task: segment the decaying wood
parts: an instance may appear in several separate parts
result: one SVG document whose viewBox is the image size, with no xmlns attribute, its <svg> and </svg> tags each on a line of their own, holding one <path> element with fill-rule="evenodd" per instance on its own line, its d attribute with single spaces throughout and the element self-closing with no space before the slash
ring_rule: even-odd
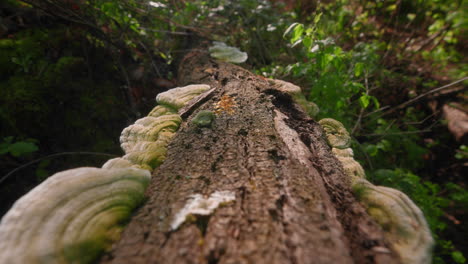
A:
<svg viewBox="0 0 468 264">
<path fill-rule="evenodd" d="M 155 172 L 147 192 L 148 200 L 137 212 L 123 233 L 120 241 L 102 258 L 101 263 L 324 263 L 400 263 L 384 239 L 381 230 L 369 217 L 351 193 L 342 169 L 325 142 L 321 127 L 297 108 L 290 96 L 272 89 L 268 81 L 236 66 L 214 61 L 201 52 L 187 55 L 179 71 L 179 84 L 204 83 L 216 89 L 200 103 L 196 103 L 197 109 L 191 109 L 169 147 L 166 160 Z M 224 204 L 208 216 L 192 216 L 176 230 L 171 230 L 171 222 L 190 196 L 196 194 L 201 194 L 207 197 L 217 191 L 233 191 L 236 195 L 235 201 Z M 210 127 L 198 127 L 188 121 L 200 110 L 213 110 L 224 95 L 234 100 L 233 113 L 228 111 L 219 113 Z"/>
</svg>

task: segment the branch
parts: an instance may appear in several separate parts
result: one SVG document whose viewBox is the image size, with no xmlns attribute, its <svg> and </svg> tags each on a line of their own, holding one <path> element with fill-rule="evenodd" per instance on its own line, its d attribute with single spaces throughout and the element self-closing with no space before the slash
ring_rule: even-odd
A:
<svg viewBox="0 0 468 264">
<path fill-rule="evenodd" d="M 119 156 L 115 155 L 106 153 L 92 152 L 60 152 L 62 153 L 57 153 L 53 154 L 43 157 L 37 159 L 29 162 L 18 167 L 14 169 L 8 173 L 0 179 L 0 184 L 4 182 L 7 178 L 19 170 L 24 168 L 28 166 L 48 158 L 65 155 L 96 155 L 112 157 L 114 158 Z"/>
<path fill-rule="evenodd" d="M 395 107 L 383 113 L 382 115 L 385 115 L 391 113 L 395 111 L 403 108 L 419 100 L 420 99 L 429 95 L 437 92 L 462 82 L 468 79 L 468 77 L 465 77 L 461 79 L 453 82 L 449 84 L 434 89 L 420 95 Z"/>
</svg>

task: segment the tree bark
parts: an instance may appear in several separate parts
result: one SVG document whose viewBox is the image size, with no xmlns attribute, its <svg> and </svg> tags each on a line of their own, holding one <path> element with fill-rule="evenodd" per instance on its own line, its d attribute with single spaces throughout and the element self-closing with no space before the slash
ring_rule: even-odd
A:
<svg viewBox="0 0 468 264">
<path fill-rule="evenodd" d="M 340 163 L 333 155 L 324 138 L 322 128 L 299 109 L 290 96 L 274 89 L 271 81 L 230 64 L 212 60 L 204 52 L 192 52 L 185 57 L 179 70 L 179 85 L 196 84 L 207 84 L 216 90 L 182 115 L 184 121 L 169 147 L 166 160 L 153 174 L 152 181 L 147 191 L 148 200 L 136 213 L 122 234 L 120 241 L 101 259 L 101 263 L 320 263 L 399 263 L 399 259 L 384 238 L 382 231 L 353 196 Z M 222 204 L 210 216 L 193 215 L 176 229 L 171 229 L 171 223 L 191 195 L 201 194 L 207 197 L 217 191 L 231 191 L 235 193 L 235 201 Z M 210 127 L 198 127 L 190 121 L 199 110 L 215 110 L 215 105 L 224 99 L 232 98 L 236 104 L 228 109 L 218 108 L 217 115 Z"/>
</svg>

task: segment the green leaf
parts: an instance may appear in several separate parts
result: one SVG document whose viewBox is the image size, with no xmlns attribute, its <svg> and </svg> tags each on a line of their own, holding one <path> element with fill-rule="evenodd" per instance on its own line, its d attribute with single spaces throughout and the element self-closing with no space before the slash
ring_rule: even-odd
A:
<svg viewBox="0 0 468 264">
<path fill-rule="evenodd" d="M 361 76 L 363 72 L 364 66 L 364 64 L 360 62 L 359 62 L 355 64 L 354 71 L 354 75 L 357 77 Z"/>
<path fill-rule="evenodd" d="M 17 142 L 9 146 L 9 151 L 13 156 L 18 157 L 25 154 L 34 152 L 38 150 L 38 148 L 35 143 L 21 141 L 19 142 Z"/>
<path fill-rule="evenodd" d="M 323 13 L 321 13 L 317 14 L 314 18 L 314 24 L 316 24 L 320 21 L 322 14 Z"/>
<path fill-rule="evenodd" d="M 303 24 L 299 24 L 295 26 L 293 30 L 293 35 L 290 41 L 291 43 L 295 43 L 296 42 L 301 38 L 304 31 L 304 27 Z"/>
<path fill-rule="evenodd" d="M 291 24 L 286 30 L 283 35 L 283 38 L 285 38 L 287 34 L 288 36 L 289 32 L 290 32 L 300 23 L 294 22 L 296 23 Z"/>
<path fill-rule="evenodd" d="M 375 106 L 377 109 L 380 108 L 380 104 L 377 98 L 373 96 L 370 96 L 372 100 L 373 101 Z"/>
<path fill-rule="evenodd" d="M 466 262 L 466 260 L 462 253 L 459 251 L 453 251 L 451 255 L 452 255 L 453 260 L 457 263 L 458 263 L 462 264 Z"/>
<path fill-rule="evenodd" d="M 303 42 L 304 45 L 309 51 L 311 47 L 313 42 L 311 37 L 310 36 L 306 36 L 308 37 L 303 38 L 302 42 Z"/>
<path fill-rule="evenodd" d="M 378 153 L 378 147 L 377 149 L 376 145 L 370 144 L 364 147 L 365 152 L 369 154 L 371 156 L 376 156 Z"/>
<path fill-rule="evenodd" d="M 359 103 L 361 107 L 365 109 L 366 108 L 367 108 L 370 103 L 371 97 L 371 96 L 364 94 L 359 98 Z"/>
</svg>

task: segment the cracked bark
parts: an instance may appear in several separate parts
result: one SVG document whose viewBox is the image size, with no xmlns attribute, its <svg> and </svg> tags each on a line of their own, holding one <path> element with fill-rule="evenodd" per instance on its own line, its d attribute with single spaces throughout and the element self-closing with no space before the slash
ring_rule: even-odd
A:
<svg viewBox="0 0 468 264">
<path fill-rule="evenodd" d="M 101 258 L 101 263 L 338 263 L 399 263 L 398 258 L 383 237 L 381 229 L 369 218 L 364 209 L 355 199 L 346 183 L 343 170 L 323 139 L 323 132 L 319 125 L 299 110 L 288 95 L 272 90 L 268 81 L 237 66 L 212 60 L 204 53 L 194 52 L 188 54 L 182 62 L 179 71 L 179 86 L 205 82 L 216 89 L 191 109 L 185 110 L 184 121 L 169 147 L 166 161 L 154 172 L 152 182 L 147 191 L 148 200 L 136 213 L 123 232 L 120 240 Z M 188 196 L 199 193 L 208 196 L 216 191 L 234 191 L 237 199 L 220 207 L 210 216 L 196 216 L 173 231 L 169 229 L 174 216 L 184 206 Z M 224 94 L 235 99 L 237 106 L 232 114 L 223 113 L 217 116 L 210 128 L 199 128 L 189 122 L 199 110 L 211 110 Z"/>
</svg>

